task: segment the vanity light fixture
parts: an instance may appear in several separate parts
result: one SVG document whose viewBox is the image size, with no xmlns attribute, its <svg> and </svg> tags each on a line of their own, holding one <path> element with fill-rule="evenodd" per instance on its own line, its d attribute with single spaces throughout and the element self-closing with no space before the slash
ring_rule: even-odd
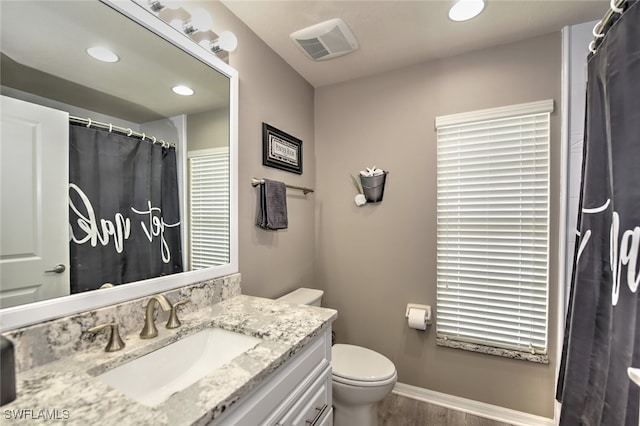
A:
<svg viewBox="0 0 640 426">
<path fill-rule="evenodd" d="M 104 47 L 94 46 L 86 49 L 87 54 L 97 60 L 104 62 L 110 63 L 114 63 L 119 61 L 119 56 L 112 51 Z"/>
<path fill-rule="evenodd" d="M 213 25 L 213 21 L 210 15 L 205 9 L 197 7 L 189 6 L 185 5 L 184 8 L 189 13 L 190 17 L 189 21 L 184 25 L 184 31 L 188 36 L 196 32 L 206 32 L 210 30 Z"/>
<path fill-rule="evenodd" d="M 156 0 L 149 1 L 148 6 L 159 18 L 166 22 L 171 26 L 187 34 L 196 30 L 191 24 L 191 14 L 183 7 L 175 1 L 165 1 L 161 2 Z"/>
<path fill-rule="evenodd" d="M 149 0 L 148 5 L 152 12 L 156 13 L 160 12 L 164 7 L 165 9 L 165 5 L 160 2 L 161 1 L 155 0 Z"/>
<path fill-rule="evenodd" d="M 229 31 L 223 31 L 215 42 L 211 43 L 210 47 L 213 52 L 217 53 L 223 50 L 229 52 L 234 51 L 237 47 L 237 38 L 233 32 Z"/>
<path fill-rule="evenodd" d="M 485 0 L 457 0 L 450 9 L 449 14 L 450 19 L 457 22 L 469 20 L 475 17 L 482 12 L 485 6 Z"/>
<path fill-rule="evenodd" d="M 183 32 L 188 35 L 196 30 L 190 24 L 190 14 L 184 8 L 180 7 L 176 9 L 165 7 L 158 14 L 160 18 L 167 22 L 173 27 Z"/>
<path fill-rule="evenodd" d="M 147 8 L 157 15 L 161 19 L 173 27 L 180 30 L 195 42 L 216 54 L 222 51 L 230 52 L 236 49 L 237 45 L 237 37 L 230 31 L 224 31 L 218 35 L 211 29 L 213 25 L 213 20 L 205 8 L 194 7 L 186 4 L 183 7 L 182 2 L 175 0 L 147 0 Z"/>
<path fill-rule="evenodd" d="M 212 42 L 218 38 L 217 34 L 211 30 L 205 31 L 197 31 L 191 34 L 190 33 L 190 38 L 200 45 L 206 49 L 210 48 Z"/>
<path fill-rule="evenodd" d="M 194 94 L 194 91 L 190 88 L 186 86 L 182 85 L 178 85 L 173 87 L 172 86 L 172 91 L 177 94 L 184 96 L 190 96 Z"/>
<path fill-rule="evenodd" d="M 155 13 L 157 13 L 165 8 L 176 9 L 180 8 L 184 2 L 180 0 L 135 0 L 133 1 L 142 4 L 146 2 L 149 9 Z"/>
</svg>

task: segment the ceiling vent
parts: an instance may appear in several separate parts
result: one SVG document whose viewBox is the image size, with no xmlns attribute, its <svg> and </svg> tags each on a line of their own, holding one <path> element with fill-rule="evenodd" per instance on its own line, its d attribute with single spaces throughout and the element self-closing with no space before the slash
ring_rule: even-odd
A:
<svg viewBox="0 0 640 426">
<path fill-rule="evenodd" d="M 353 34 L 347 25 L 342 19 L 336 18 L 302 29 L 289 35 L 302 50 L 306 54 L 312 59 L 317 61 L 330 59 L 344 55 L 358 49 L 358 43 Z"/>
</svg>

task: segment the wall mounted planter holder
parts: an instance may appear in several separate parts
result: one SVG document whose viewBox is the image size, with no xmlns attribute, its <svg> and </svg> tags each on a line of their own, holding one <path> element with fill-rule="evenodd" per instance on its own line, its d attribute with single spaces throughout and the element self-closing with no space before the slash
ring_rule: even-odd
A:
<svg viewBox="0 0 640 426">
<path fill-rule="evenodd" d="M 366 199 L 368 203 L 377 203 L 382 201 L 383 197 L 387 174 L 390 172 L 385 171 L 383 174 L 374 176 L 364 176 L 360 175 L 360 180 L 362 187 L 363 192 Z"/>
</svg>

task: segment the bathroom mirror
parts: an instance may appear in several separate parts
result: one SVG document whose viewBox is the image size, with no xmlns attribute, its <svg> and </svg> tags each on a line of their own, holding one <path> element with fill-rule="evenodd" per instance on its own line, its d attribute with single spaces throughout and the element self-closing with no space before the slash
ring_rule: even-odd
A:
<svg viewBox="0 0 640 426">
<path fill-rule="evenodd" d="M 67 295 L 62 294 L 34 302 L 29 290 L 13 292 L 24 302 L 0 309 L 0 330 L 7 330 L 168 290 L 237 272 L 237 72 L 213 54 L 155 16 L 152 12 L 129 0 L 95 0 L 78 2 L 49 0 L 43 1 L 0 2 L 0 16 L 2 20 L 0 82 L 3 98 L 9 97 L 79 117 L 114 125 L 176 144 L 183 252 L 185 272 L 137 281 L 108 288 Z M 221 202 L 227 201 L 224 243 L 221 256 L 212 267 L 192 266 L 189 244 L 191 240 L 189 156 L 220 149 L 226 153 L 224 177 L 229 191 Z M 37 228 L 68 227 L 68 223 L 54 223 L 45 211 L 30 219 L 34 225 L 30 230 L 21 224 L 16 240 L 33 240 L 36 247 L 45 242 Z M 11 284 L 5 273 L 14 259 L 5 248 L 11 228 L 3 218 L 3 253 L 0 259 L 0 291 Z M 103 63 L 88 57 L 86 49 L 95 45 L 107 46 L 121 57 L 117 63 Z M 21 201 L 19 191 L 10 189 L 13 184 L 3 175 L 1 202 L 4 207 Z M 175 85 L 189 85 L 196 93 L 191 96 L 178 96 L 170 90 Z M 42 164 L 48 167 L 65 163 L 43 153 Z M 3 165 L 9 164 L 6 147 L 3 142 Z M 68 268 L 63 260 L 46 266 L 55 269 L 58 262 Z"/>
</svg>

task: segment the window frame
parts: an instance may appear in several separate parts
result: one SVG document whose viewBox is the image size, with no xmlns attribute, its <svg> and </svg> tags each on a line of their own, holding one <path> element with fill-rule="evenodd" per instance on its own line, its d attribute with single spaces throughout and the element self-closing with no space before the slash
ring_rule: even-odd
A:
<svg viewBox="0 0 640 426">
<path fill-rule="evenodd" d="M 444 299 L 443 294 L 449 292 L 445 278 L 441 278 L 444 262 L 439 254 L 437 262 L 438 274 L 437 304 L 440 318 L 436 323 L 436 341 L 437 345 L 457 348 L 507 357 L 543 363 L 548 363 L 549 337 L 549 282 L 551 273 L 549 252 L 550 248 L 550 219 L 551 207 L 550 203 L 551 183 L 550 175 L 551 171 L 551 124 L 550 115 L 554 108 L 553 100 L 540 101 L 448 115 L 436 117 L 435 121 L 436 139 L 438 146 L 438 154 L 437 163 L 439 183 L 443 181 L 441 172 L 446 165 L 441 153 L 442 143 L 441 133 L 446 129 L 457 127 L 461 128 L 475 125 L 485 125 L 490 128 L 492 122 L 498 123 L 540 115 L 546 119 L 546 140 L 541 143 L 546 143 L 546 216 L 544 233 L 546 238 L 544 252 L 544 299 L 544 315 L 537 314 L 544 319 L 543 330 L 543 342 L 540 346 L 540 339 L 534 339 L 535 347 L 530 343 L 530 347 L 524 347 L 521 342 L 501 343 L 491 339 L 491 334 L 499 334 L 499 328 L 490 321 L 486 321 L 490 329 L 497 329 L 497 332 L 488 331 L 485 338 L 473 337 L 465 325 L 464 315 L 469 312 L 464 309 L 464 300 L 458 306 L 463 306 L 462 311 L 458 308 L 458 314 L 452 314 L 452 304 L 450 300 L 448 306 Z M 441 195 L 447 191 L 441 189 L 441 184 L 438 184 L 438 208 L 437 213 L 438 247 L 442 244 L 443 217 Z M 456 315 L 463 320 L 458 320 L 461 325 L 456 333 L 452 331 L 453 319 Z M 493 142 L 489 138 L 489 143 L 495 143 L 495 135 L 485 136 L 485 143 L 488 138 L 494 137 Z M 456 261 L 447 260 L 448 267 L 455 265 Z M 502 315 L 486 313 L 486 318 L 494 316 L 498 317 Z M 522 287 L 520 283 L 509 288 L 509 290 Z M 471 295 L 462 295 L 462 299 L 471 299 Z M 468 149 L 473 152 L 474 145 L 470 145 Z M 492 272 L 490 264 L 487 268 L 488 273 Z M 533 301 L 541 296 L 531 296 Z M 517 325 L 522 330 L 522 321 Z M 504 324 L 510 324 L 509 321 L 504 320 Z M 496 206 L 489 206 L 488 211 Z M 519 141 L 516 137 L 511 141 Z M 522 259 L 514 263 L 522 263 Z M 461 295 L 463 290 L 457 290 Z M 525 210 L 520 206 L 519 211 Z M 501 322 L 498 318 L 496 324 Z M 487 286 L 493 286 L 490 282 Z M 471 286 L 465 287 L 471 289 Z"/>
<path fill-rule="evenodd" d="M 187 156 L 188 161 L 189 189 L 188 215 L 189 219 L 188 263 L 190 271 L 230 263 L 230 244 L 229 231 L 230 223 L 229 218 L 230 200 L 229 163 L 229 147 L 218 147 L 214 148 L 188 151 Z M 214 165 L 215 172 L 209 177 L 215 181 L 206 183 L 209 187 L 196 188 L 199 182 L 203 182 L 202 175 L 208 174 L 204 167 Z M 208 216 L 215 215 L 218 219 L 216 223 L 205 226 L 202 219 L 204 215 Z M 211 229 L 225 231 L 215 234 L 223 237 L 214 238 L 207 234 Z M 201 202 L 198 195 L 201 190 L 210 192 Z M 208 254 L 199 248 L 207 247 Z M 227 185 L 221 190 L 220 185 Z M 221 224 L 219 218 L 224 219 Z M 198 179 L 194 174 L 200 175 Z"/>
</svg>

